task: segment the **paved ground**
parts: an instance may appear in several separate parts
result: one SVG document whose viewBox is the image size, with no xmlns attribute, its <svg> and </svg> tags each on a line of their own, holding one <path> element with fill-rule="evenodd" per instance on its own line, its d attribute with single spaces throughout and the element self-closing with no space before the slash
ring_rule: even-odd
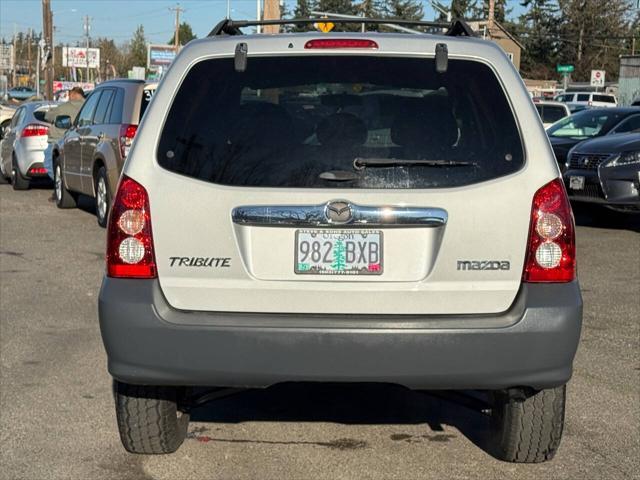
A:
<svg viewBox="0 0 640 480">
<path fill-rule="evenodd" d="M 187 442 L 175 455 L 159 457 L 130 456 L 120 447 L 113 411 L 110 382 L 96 316 L 96 299 L 103 268 L 104 233 L 88 209 L 60 211 L 47 201 L 49 189 L 16 193 L 4 184 L 0 188 L 0 347 L 1 373 L 0 398 L 0 478 L 7 479 L 124 479 L 243 478 L 268 479 L 301 478 L 353 479 L 357 478 L 440 479 L 617 479 L 640 478 L 640 339 L 640 218 L 606 217 L 594 220 L 578 211 L 579 274 L 583 289 L 585 308 L 583 337 L 570 387 L 565 435 L 557 458 L 548 464 L 524 466 L 500 463 L 483 450 L 484 416 L 456 401 L 388 386 L 313 386 L 286 385 L 229 397 L 196 411 Z"/>
</svg>

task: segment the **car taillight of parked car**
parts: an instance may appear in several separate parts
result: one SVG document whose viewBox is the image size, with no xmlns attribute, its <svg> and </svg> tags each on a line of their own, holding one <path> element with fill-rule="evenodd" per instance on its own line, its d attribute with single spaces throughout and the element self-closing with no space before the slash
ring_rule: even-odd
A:
<svg viewBox="0 0 640 480">
<path fill-rule="evenodd" d="M 138 127 L 137 125 L 124 124 L 120 126 L 119 138 L 119 142 L 122 158 L 124 159 L 127 157 Z"/>
<path fill-rule="evenodd" d="M 151 220 L 148 195 L 144 187 L 129 177 L 123 175 L 118 188 L 112 208 L 109 221 L 107 237 L 107 276 L 121 278 L 156 278 L 157 274 L 151 226 Z"/>
<path fill-rule="evenodd" d="M 527 250 L 527 256 L 523 276 L 523 282 L 569 282 L 574 280 L 576 272 L 575 233 L 574 219 L 567 195 L 561 179 L 556 179 L 545 185 L 536 192 L 533 199 L 530 229 Z"/>
<path fill-rule="evenodd" d="M 48 127 L 44 125 L 36 124 L 30 124 L 25 126 L 21 133 L 22 137 L 45 136 L 49 135 L 48 134 Z"/>
</svg>

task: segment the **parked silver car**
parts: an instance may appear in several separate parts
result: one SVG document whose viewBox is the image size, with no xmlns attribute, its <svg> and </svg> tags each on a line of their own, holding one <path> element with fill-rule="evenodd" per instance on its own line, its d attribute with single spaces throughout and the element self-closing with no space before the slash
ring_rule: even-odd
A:
<svg viewBox="0 0 640 480">
<path fill-rule="evenodd" d="M 0 145 L 0 183 L 6 183 L 9 177 L 15 190 L 23 190 L 28 189 L 32 180 L 47 180 L 48 176 L 44 164 L 44 152 L 47 148 L 48 130 L 48 125 L 44 120 L 44 116 L 47 111 L 58 104 L 52 102 L 32 102 L 21 105 L 15 113 Z"/>
</svg>

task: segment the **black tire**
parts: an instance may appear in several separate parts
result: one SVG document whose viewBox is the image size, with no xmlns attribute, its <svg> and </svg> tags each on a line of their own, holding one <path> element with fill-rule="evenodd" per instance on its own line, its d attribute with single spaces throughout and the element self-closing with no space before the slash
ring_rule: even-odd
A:
<svg viewBox="0 0 640 480">
<path fill-rule="evenodd" d="M 175 452 L 183 442 L 186 436 L 189 420 L 189 413 L 180 409 L 179 403 L 183 397 L 183 389 L 175 387 L 149 386 L 141 386 L 115 382 L 115 391 L 116 413 L 121 441 L 125 449 L 131 453 L 146 454 L 163 454 Z"/>
<path fill-rule="evenodd" d="M 566 391 L 566 385 L 556 388 L 541 390 L 523 399 L 515 399 L 501 393 L 494 394 L 494 402 L 491 415 L 491 444 L 495 456 L 500 460 L 517 463 L 540 463 L 553 458 L 560 444 L 563 430 L 565 409 Z"/>
<path fill-rule="evenodd" d="M 11 179 L 12 185 L 14 190 L 22 191 L 24 190 L 28 190 L 30 186 L 30 182 L 28 178 L 23 177 L 18 167 L 15 157 L 12 161 L 12 166 Z"/>
<path fill-rule="evenodd" d="M 8 178 L 5 176 L 5 172 L 3 172 L 3 170 L 1 166 L 2 162 L 1 158 L 0 160 L 0 184 L 8 184 L 9 182 Z"/>
<path fill-rule="evenodd" d="M 54 196 L 57 207 L 61 209 L 76 208 L 77 200 L 77 195 L 74 194 L 68 191 L 64 185 L 63 179 L 61 176 L 61 167 L 58 161 L 54 160 L 53 166 L 54 172 Z"/>
<path fill-rule="evenodd" d="M 111 204 L 111 197 L 107 175 L 105 166 L 99 168 L 94 179 L 95 203 L 96 215 L 98 224 L 103 228 L 106 228 Z M 100 191 L 104 187 L 104 192 Z M 105 202 L 103 206 L 101 202 Z"/>
<path fill-rule="evenodd" d="M 9 119 L 10 120 L 6 120 L 0 124 L 0 140 L 4 138 L 5 132 L 8 127 L 9 127 L 11 120 Z"/>
</svg>

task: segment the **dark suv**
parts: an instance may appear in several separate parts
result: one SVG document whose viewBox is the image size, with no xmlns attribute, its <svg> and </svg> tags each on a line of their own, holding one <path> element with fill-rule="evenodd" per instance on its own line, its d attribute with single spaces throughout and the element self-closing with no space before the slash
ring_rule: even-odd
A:
<svg viewBox="0 0 640 480">
<path fill-rule="evenodd" d="M 155 84 L 146 84 L 141 80 L 119 79 L 103 83 L 88 96 L 75 121 L 67 116 L 56 117 L 56 127 L 69 128 L 62 140 L 54 147 L 53 158 L 56 203 L 59 208 L 71 208 L 75 206 L 79 194 L 87 195 L 95 198 L 97 219 L 100 226 L 105 227 L 111 203 L 123 164 L 137 130 L 138 125 L 148 105 L 155 90 Z"/>
</svg>

